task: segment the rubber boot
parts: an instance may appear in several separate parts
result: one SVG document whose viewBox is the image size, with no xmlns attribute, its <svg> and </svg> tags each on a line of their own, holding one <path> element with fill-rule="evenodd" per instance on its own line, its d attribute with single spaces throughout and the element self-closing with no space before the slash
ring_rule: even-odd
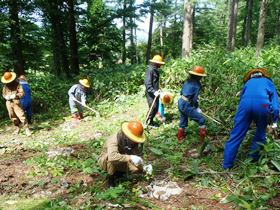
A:
<svg viewBox="0 0 280 210">
<path fill-rule="evenodd" d="M 202 143 L 204 143 L 204 140 L 206 136 L 206 127 L 204 126 L 200 126 L 199 129 L 199 134 L 201 142 Z"/>
<path fill-rule="evenodd" d="M 107 179 L 108 187 L 109 188 L 117 186 L 116 185 L 116 179 L 115 175 L 108 175 Z"/>
<path fill-rule="evenodd" d="M 73 119 L 78 121 L 79 119 L 79 115 L 77 113 L 73 113 L 72 116 Z"/>
<path fill-rule="evenodd" d="M 28 126 L 27 128 L 26 126 L 25 131 L 26 136 L 31 136 L 31 132 Z"/>
<path fill-rule="evenodd" d="M 19 126 L 15 126 L 15 132 L 14 130 L 13 134 L 18 135 L 20 132 L 20 127 Z"/>
<path fill-rule="evenodd" d="M 181 142 L 182 144 L 182 141 L 184 138 L 185 137 L 184 130 L 183 128 L 179 128 L 178 130 L 177 137 L 179 145 Z"/>
</svg>

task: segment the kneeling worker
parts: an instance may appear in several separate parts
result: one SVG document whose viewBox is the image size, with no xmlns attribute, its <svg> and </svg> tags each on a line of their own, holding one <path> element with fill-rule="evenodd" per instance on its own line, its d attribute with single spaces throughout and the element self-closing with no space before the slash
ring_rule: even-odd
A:
<svg viewBox="0 0 280 210">
<path fill-rule="evenodd" d="M 136 121 L 132 121 L 128 122 L 123 123 L 120 131 L 109 138 L 105 143 L 102 150 L 101 154 L 98 159 L 100 166 L 109 174 L 108 179 L 108 183 L 109 187 L 115 186 L 116 180 L 124 175 L 129 171 L 134 172 L 141 172 L 143 169 L 143 160 L 140 156 L 140 151 L 138 145 L 144 142 L 145 138 L 143 126 L 140 122 Z"/>
</svg>

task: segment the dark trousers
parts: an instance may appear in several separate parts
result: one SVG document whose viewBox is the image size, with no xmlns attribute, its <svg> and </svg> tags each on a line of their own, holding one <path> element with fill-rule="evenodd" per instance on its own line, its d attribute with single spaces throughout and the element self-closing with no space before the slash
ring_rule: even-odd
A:
<svg viewBox="0 0 280 210">
<path fill-rule="evenodd" d="M 156 101 L 153 106 L 151 111 L 147 119 L 146 124 L 151 124 L 153 123 L 153 119 L 157 113 L 158 112 L 159 98 L 158 96 L 156 100 Z M 150 94 L 146 93 L 146 96 L 149 107 L 149 111 L 150 110 L 155 97 L 153 94 Z"/>
</svg>

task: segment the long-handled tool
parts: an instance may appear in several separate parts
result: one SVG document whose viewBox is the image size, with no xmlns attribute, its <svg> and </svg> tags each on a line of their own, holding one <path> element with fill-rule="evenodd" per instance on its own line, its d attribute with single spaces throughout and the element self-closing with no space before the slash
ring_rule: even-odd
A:
<svg viewBox="0 0 280 210">
<path fill-rule="evenodd" d="M 147 125 L 147 121 L 152 110 L 156 101 L 156 100 L 159 96 L 160 95 L 156 96 L 155 97 L 150 108 L 148 112 L 144 123 L 144 127 L 148 126 Z"/>
<path fill-rule="evenodd" d="M 73 96 L 73 100 L 75 101 L 84 107 L 90 110 L 95 113 L 97 117 L 100 117 L 100 113 L 97 111 L 89 107 L 85 104 L 82 103 L 75 98 Z"/>
<path fill-rule="evenodd" d="M 222 123 L 208 115 L 202 112 L 201 113 L 202 115 L 208 118 L 214 122 L 220 125 L 222 125 Z"/>
</svg>

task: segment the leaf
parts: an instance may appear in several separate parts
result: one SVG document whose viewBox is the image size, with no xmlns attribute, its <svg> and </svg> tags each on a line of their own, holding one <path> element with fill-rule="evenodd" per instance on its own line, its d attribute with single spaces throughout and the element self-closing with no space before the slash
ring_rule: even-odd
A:
<svg viewBox="0 0 280 210">
<path fill-rule="evenodd" d="M 151 152 L 157 155 L 162 155 L 163 153 L 161 150 L 153 147 L 149 148 Z"/>
<path fill-rule="evenodd" d="M 278 170 L 279 172 L 280 170 L 280 163 L 277 161 L 272 160 L 271 162 Z"/>
</svg>

